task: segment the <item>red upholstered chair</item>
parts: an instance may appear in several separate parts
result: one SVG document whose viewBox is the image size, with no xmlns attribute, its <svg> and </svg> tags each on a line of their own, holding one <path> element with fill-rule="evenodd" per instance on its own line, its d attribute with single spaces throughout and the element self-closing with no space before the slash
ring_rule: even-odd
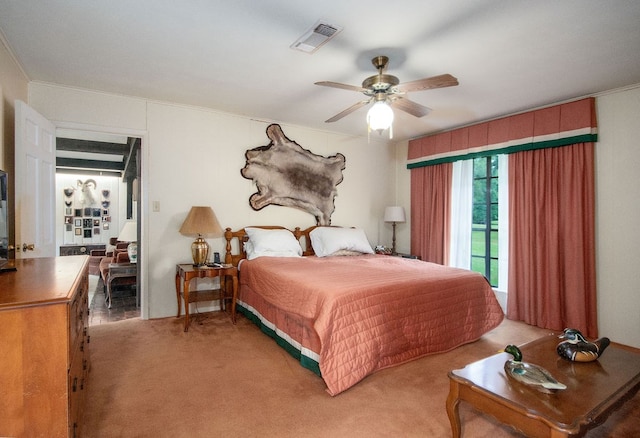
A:
<svg viewBox="0 0 640 438">
<path fill-rule="evenodd" d="M 102 279 L 105 295 L 107 292 L 107 281 L 109 278 L 109 265 L 113 263 L 130 263 L 127 249 L 129 242 L 118 242 L 111 254 L 103 258 L 100 262 L 100 275 Z M 137 284 L 137 277 L 133 276 L 134 277 L 121 277 L 113 279 L 112 280 L 111 286 L 129 286 Z"/>
<path fill-rule="evenodd" d="M 99 270 L 101 260 L 106 256 L 106 250 L 91 250 L 89 258 L 89 275 L 100 275 L 100 268 Z"/>
<path fill-rule="evenodd" d="M 105 284 L 108 274 L 109 268 L 109 264 L 114 263 L 129 263 L 129 259 L 127 250 L 128 242 L 119 242 L 115 244 L 115 249 L 100 260 L 99 266 L 99 270 L 100 276 Z"/>
</svg>

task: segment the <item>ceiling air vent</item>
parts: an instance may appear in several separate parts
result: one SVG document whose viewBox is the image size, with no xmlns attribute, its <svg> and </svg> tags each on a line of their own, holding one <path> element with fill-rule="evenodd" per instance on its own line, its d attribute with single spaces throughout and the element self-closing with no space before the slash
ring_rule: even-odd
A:
<svg viewBox="0 0 640 438">
<path fill-rule="evenodd" d="M 312 54 L 342 30 L 342 28 L 319 21 L 315 25 L 289 47 L 293 49 L 305 52 L 306 53 Z"/>
</svg>

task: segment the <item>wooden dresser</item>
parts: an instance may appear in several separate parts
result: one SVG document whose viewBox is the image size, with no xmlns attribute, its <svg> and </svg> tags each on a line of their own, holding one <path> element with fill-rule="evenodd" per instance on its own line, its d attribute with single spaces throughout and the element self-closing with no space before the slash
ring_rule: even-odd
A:
<svg viewBox="0 0 640 438">
<path fill-rule="evenodd" d="M 17 272 L 0 272 L 0 436 L 19 437 L 74 437 L 80 434 L 82 407 L 86 390 L 85 383 L 90 364 L 88 346 L 88 255 L 16 260 Z"/>
</svg>

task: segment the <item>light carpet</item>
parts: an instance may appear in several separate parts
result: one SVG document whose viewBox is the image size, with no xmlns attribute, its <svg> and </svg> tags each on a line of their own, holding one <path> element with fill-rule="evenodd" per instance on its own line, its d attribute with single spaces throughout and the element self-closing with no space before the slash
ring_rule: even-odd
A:
<svg viewBox="0 0 640 438">
<path fill-rule="evenodd" d="M 183 333 L 183 319 L 129 320 L 91 327 L 90 351 L 92 364 L 89 378 L 82 436 L 91 437 L 451 437 L 445 403 L 449 388 L 447 372 L 494 353 L 509 343 L 521 344 L 544 335 L 549 331 L 508 320 L 476 342 L 458 348 L 450 352 L 428 356 L 403 365 L 377 372 L 336 397 L 329 396 L 321 378 L 302 367 L 288 354 L 241 315 L 234 327 L 225 313 L 216 312 L 198 315 L 187 333 Z M 640 395 L 636 395 L 602 425 L 588 433 L 587 437 L 626 437 L 640 434 Z M 460 406 L 464 437 L 514 437 L 521 436 L 510 428 L 476 411 L 463 402 Z"/>
</svg>

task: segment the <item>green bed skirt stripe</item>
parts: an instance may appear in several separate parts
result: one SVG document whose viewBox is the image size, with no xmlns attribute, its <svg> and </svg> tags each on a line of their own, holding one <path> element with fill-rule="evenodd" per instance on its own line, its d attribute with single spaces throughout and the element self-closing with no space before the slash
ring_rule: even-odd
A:
<svg viewBox="0 0 640 438">
<path fill-rule="evenodd" d="M 300 362 L 303 367 L 310 370 L 319 376 L 321 376 L 319 365 L 317 361 L 303 354 L 300 350 L 278 334 L 275 330 L 264 323 L 260 314 L 255 313 L 238 302 L 237 307 L 237 311 L 241 313 L 260 328 L 263 333 L 274 339 L 276 343 L 286 351 L 293 357 Z"/>
</svg>

